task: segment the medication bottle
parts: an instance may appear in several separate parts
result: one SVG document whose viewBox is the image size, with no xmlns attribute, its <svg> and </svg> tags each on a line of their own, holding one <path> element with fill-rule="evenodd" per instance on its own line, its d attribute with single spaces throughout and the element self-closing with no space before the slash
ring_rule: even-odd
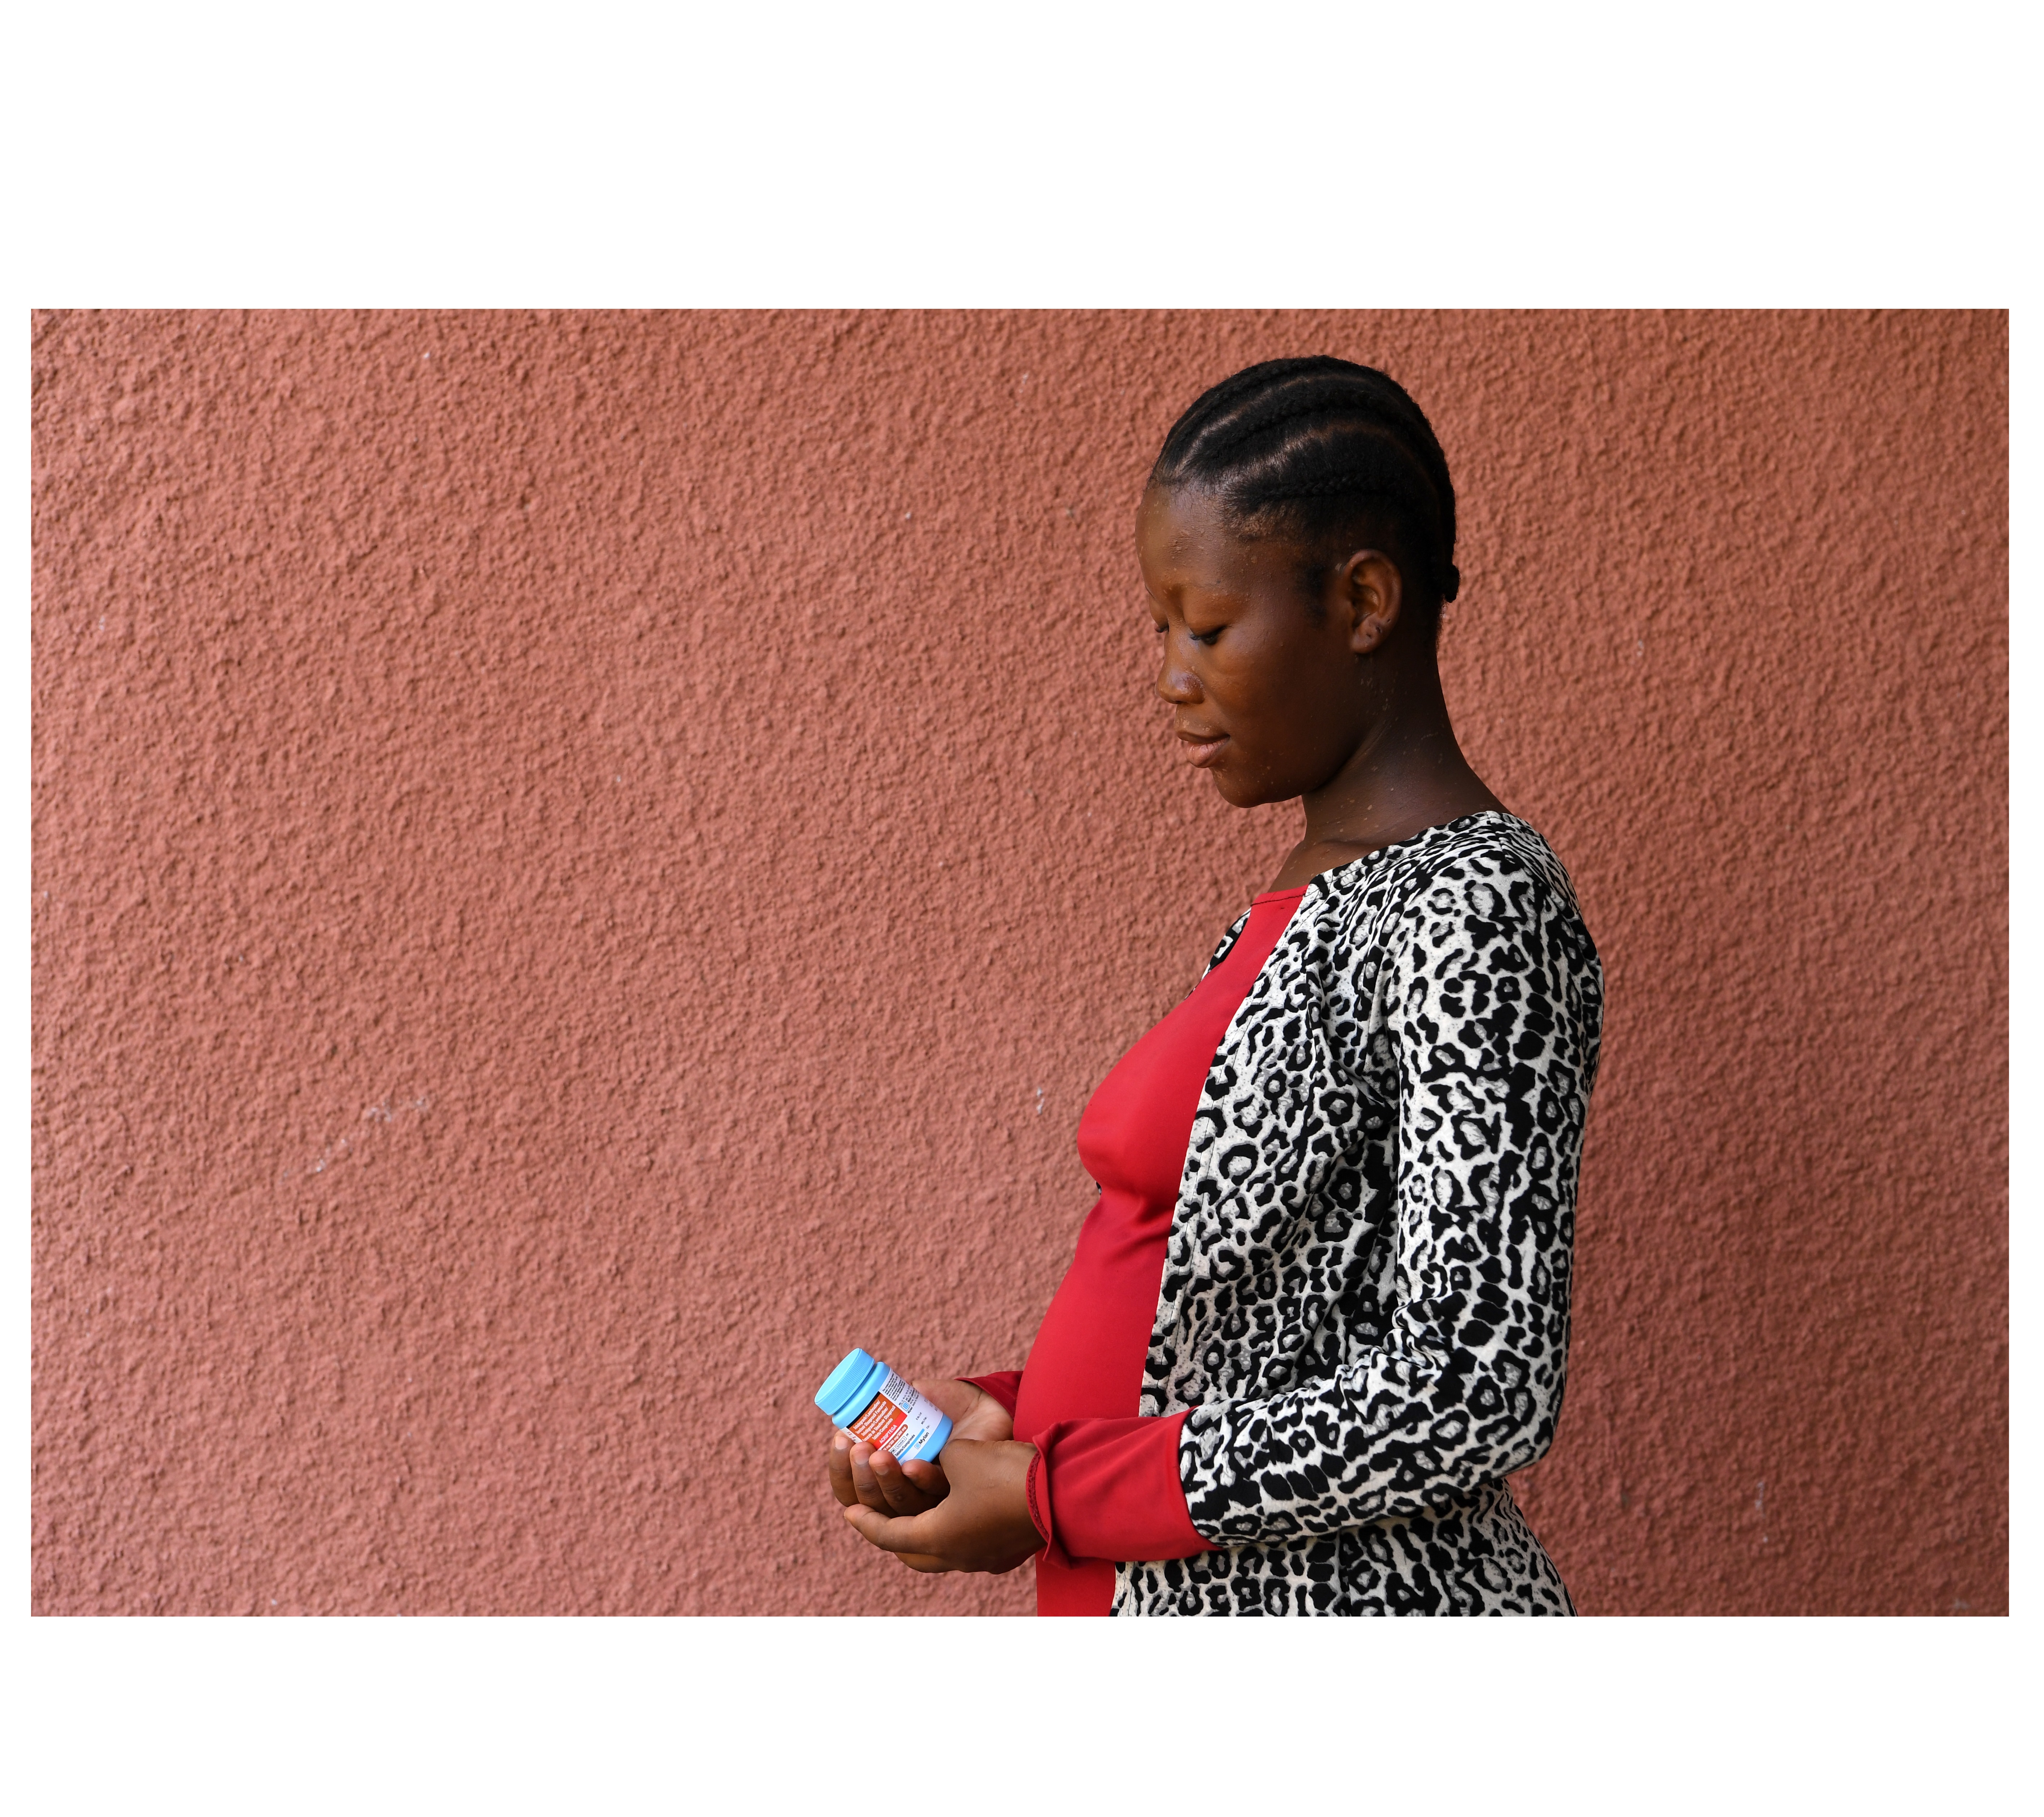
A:
<svg viewBox="0 0 2044 1817">
<path fill-rule="evenodd" d="M 951 1434 L 952 1421 L 893 1370 L 861 1349 L 855 1349 L 832 1371 L 815 1396 L 816 1403 L 837 1426 L 902 1461 L 935 1460 Z"/>
</svg>

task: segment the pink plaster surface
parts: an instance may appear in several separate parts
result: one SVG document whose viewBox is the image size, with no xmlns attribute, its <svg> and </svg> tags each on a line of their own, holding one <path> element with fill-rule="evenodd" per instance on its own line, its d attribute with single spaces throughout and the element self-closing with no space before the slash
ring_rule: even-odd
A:
<svg viewBox="0 0 2044 1817">
<path fill-rule="evenodd" d="M 845 1532 L 823 1485 L 815 1383 L 855 1343 L 917 1373 L 1019 1366 L 1089 1201 L 1074 1126 L 1114 1057 L 1191 984 L 1216 935 L 1274 872 L 1297 810 L 1231 811 L 1169 753 L 1132 545 L 1131 514 L 1162 431 L 1200 388 L 1252 359 L 1325 350 L 1385 366 L 1432 414 L 1462 494 L 1463 589 L 1443 643 L 1450 695 L 1475 764 L 1570 864 L 1608 969 L 1606 1057 L 1587 1139 L 1573 1371 L 1557 1446 L 1518 1488 L 1586 1612 L 1992 1612 L 2007 1607 L 2007 322 L 2004 315 L 71 315 L 34 321 L 33 1606 L 44 1613 L 1024 1612 L 1030 1578 L 923 1580 Z"/>
</svg>

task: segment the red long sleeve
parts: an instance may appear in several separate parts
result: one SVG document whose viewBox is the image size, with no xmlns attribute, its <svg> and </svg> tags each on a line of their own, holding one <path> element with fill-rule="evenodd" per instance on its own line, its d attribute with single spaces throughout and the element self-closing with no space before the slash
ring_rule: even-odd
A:
<svg viewBox="0 0 2044 1817">
<path fill-rule="evenodd" d="M 1166 1418 L 1084 1419 L 1057 1422 L 1033 1435 L 1039 1455 L 1030 1470 L 1031 1509 L 1046 1542 L 1071 1559 L 1164 1559 L 1191 1556 L 1209 1547 L 1189 1523 L 1180 1480 L 1177 1452 L 1183 1414 Z M 1009 1371 L 962 1379 L 993 1396 L 1012 1415 L 1023 1372 Z M 1066 1512 L 1062 1520 L 1054 1514 L 1054 1495 L 1061 1492 Z"/>
<path fill-rule="evenodd" d="M 1036 1434 L 1035 1499 L 1051 1528 L 1046 1538 L 1072 1560 L 1170 1560 L 1192 1556 L 1211 1548 L 1192 1526 L 1180 1477 L 1178 1449 L 1185 1413 L 1161 1418 L 1095 1419 L 1058 1422 Z"/>
</svg>

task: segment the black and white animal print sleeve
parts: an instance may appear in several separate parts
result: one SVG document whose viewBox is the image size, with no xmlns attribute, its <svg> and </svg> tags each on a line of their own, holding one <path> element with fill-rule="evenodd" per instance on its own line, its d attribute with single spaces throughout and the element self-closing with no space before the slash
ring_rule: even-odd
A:
<svg viewBox="0 0 2044 1817">
<path fill-rule="evenodd" d="M 1333 1532 L 1426 1509 L 1442 1514 L 1477 1488 L 1533 1462 L 1549 1447 L 1562 1403 L 1567 1346 L 1577 1174 L 1601 1021 L 1600 972 L 1576 906 L 1531 865 L 1508 857 L 1451 865 L 1424 882 L 1353 960 L 1366 970 L 1355 996 L 1371 1007 L 1350 1030 L 1364 1051 L 1346 1057 L 1377 1128 L 1394 1116 L 1393 1216 L 1355 1256 L 1339 1298 L 1354 1348 L 1320 1378 L 1263 1399 L 1218 1399 L 1193 1409 L 1181 1434 L 1180 1466 L 1194 1528 L 1222 1547 Z"/>
</svg>

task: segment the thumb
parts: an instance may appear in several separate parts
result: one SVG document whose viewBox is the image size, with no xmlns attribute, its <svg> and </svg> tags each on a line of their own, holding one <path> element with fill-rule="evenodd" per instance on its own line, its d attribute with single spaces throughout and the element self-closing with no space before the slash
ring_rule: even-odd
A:
<svg viewBox="0 0 2044 1817">
<path fill-rule="evenodd" d="M 929 1536 L 924 1530 L 932 1518 L 929 1515 L 887 1517 L 860 1503 L 843 1509 L 845 1519 L 870 1544 L 889 1553 L 922 1553 L 929 1550 Z"/>
</svg>

